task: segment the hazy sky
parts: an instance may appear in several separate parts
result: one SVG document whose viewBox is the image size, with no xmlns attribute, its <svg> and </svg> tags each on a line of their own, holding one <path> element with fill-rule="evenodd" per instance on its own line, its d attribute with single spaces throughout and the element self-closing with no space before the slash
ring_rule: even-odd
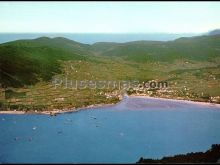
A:
<svg viewBox="0 0 220 165">
<path fill-rule="evenodd" d="M 100 33 L 144 33 L 161 32 L 176 33 L 193 32 L 197 33 L 201 32 L 205 32 L 213 29 L 220 28 L 220 2 L 0 2 L 0 32 L 60 32 L 87 33 L 91 32 Z"/>
</svg>

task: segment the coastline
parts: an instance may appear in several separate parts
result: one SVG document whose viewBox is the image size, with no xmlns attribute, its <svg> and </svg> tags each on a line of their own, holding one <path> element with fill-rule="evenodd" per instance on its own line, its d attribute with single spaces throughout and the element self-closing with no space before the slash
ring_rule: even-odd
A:
<svg viewBox="0 0 220 165">
<path fill-rule="evenodd" d="M 186 100 L 179 98 L 181 99 L 176 98 L 172 98 L 156 97 L 151 97 L 146 95 L 142 96 L 144 95 L 131 95 L 128 97 L 143 98 L 154 99 L 168 101 L 180 102 L 190 104 L 204 105 L 207 106 L 215 106 L 220 107 L 220 104 L 216 103 L 206 102 L 200 101 Z"/>
<path fill-rule="evenodd" d="M 82 110 L 88 110 L 94 108 L 107 107 L 112 106 L 117 104 L 118 103 L 114 104 L 113 103 L 111 104 L 100 104 L 90 105 L 86 107 L 75 108 L 65 109 L 58 109 L 47 111 L 20 111 L 14 110 L 6 111 L 8 110 L 4 111 L 0 111 L 0 115 L 3 114 L 11 114 L 15 115 L 32 114 L 37 114 L 48 115 L 55 116 L 59 114 L 70 113 L 78 112 Z"/>
<path fill-rule="evenodd" d="M 94 108 L 108 107 L 111 106 L 115 105 L 121 102 L 123 99 L 118 102 L 118 103 L 106 104 L 99 104 L 91 105 L 84 107 L 77 108 L 63 109 L 57 109 L 45 111 L 19 111 L 15 110 L 5 111 L 0 111 L 0 115 L 3 114 L 12 114 L 16 115 L 31 114 L 38 114 L 55 116 L 59 114 L 70 113 L 77 112 L 83 110 L 88 110 Z M 185 103 L 190 104 L 194 104 L 208 106 L 215 106 L 220 108 L 220 104 L 214 103 L 197 101 L 180 99 L 176 98 L 169 98 L 157 97 L 153 97 L 145 95 L 137 95 L 131 94 L 133 95 L 126 95 L 123 97 L 138 98 L 154 99 L 158 100 L 171 101 Z"/>
</svg>

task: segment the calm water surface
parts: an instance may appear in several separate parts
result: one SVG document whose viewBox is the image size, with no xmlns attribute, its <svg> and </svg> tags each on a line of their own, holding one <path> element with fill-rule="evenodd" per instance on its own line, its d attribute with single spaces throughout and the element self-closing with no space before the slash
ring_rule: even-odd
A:
<svg viewBox="0 0 220 165">
<path fill-rule="evenodd" d="M 46 115 L 0 115 L 0 163 L 63 163 L 135 163 L 140 157 L 153 158 L 159 158 L 166 156 L 190 152 L 205 151 L 211 147 L 211 144 L 220 143 L 220 110 L 219 106 L 191 104 L 175 101 L 145 98 L 126 98 L 119 104 L 109 107 L 84 110 L 78 112 L 59 115 L 55 117 L 51 117 Z"/>
</svg>

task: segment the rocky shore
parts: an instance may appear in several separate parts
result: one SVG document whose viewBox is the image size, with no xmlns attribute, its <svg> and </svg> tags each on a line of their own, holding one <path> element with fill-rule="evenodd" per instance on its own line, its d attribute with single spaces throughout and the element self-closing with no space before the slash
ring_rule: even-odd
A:
<svg viewBox="0 0 220 165">
<path fill-rule="evenodd" d="M 211 146 L 211 149 L 207 150 L 209 151 L 203 152 L 190 153 L 178 155 L 168 157 L 164 157 L 161 159 L 149 159 L 143 158 L 141 157 L 139 161 L 136 163 L 220 163 L 220 144 L 215 144 Z"/>
</svg>

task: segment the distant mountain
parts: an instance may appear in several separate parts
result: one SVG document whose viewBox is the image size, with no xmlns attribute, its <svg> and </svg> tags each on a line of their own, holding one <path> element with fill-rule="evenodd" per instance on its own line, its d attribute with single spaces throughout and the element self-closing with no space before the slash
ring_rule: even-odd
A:
<svg viewBox="0 0 220 165">
<path fill-rule="evenodd" d="M 134 41 L 143 40 L 164 41 L 169 41 L 174 40 L 181 37 L 190 37 L 198 35 L 199 34 L 187 33 L 174 34 L 168 33 L 118 33 L 114 34 L 108 33 L 0 33 L 0 43 L 10 42 L 11 41 L 25 39 L 33 39 L 38 38 L 42 36 L 45 36 L 53 38 L 56 37 L 62 37 L 82 43 L 91 44 L 93 44 L 97 42 L 115 42 L 120 43 Z"/>
<path fill-rule="evenodd" d="M 97 43 L 92 45 L 93 51 L 97 51 L 100 55 L 115 57 L 121 57 L 126 60 L 134 61 L 138 62 L 157 61 L 172 61 L 176 59 L 180 59 L 203 60 L 211 60 L 216 57 L 219 57 L 220 43 L 220 36 L 200 36 L 198 37 L 190 37 L 180 38 L 173 41 L 161 42 L 163 41 L 137 41 L 117 44 L 115 43 Z"/>
<path fill-rule="evenodd" d="M 220 29 L 216 29 L 214 30 L 209 32 L 208 35 L 220 35 Z"/>
</svg>

